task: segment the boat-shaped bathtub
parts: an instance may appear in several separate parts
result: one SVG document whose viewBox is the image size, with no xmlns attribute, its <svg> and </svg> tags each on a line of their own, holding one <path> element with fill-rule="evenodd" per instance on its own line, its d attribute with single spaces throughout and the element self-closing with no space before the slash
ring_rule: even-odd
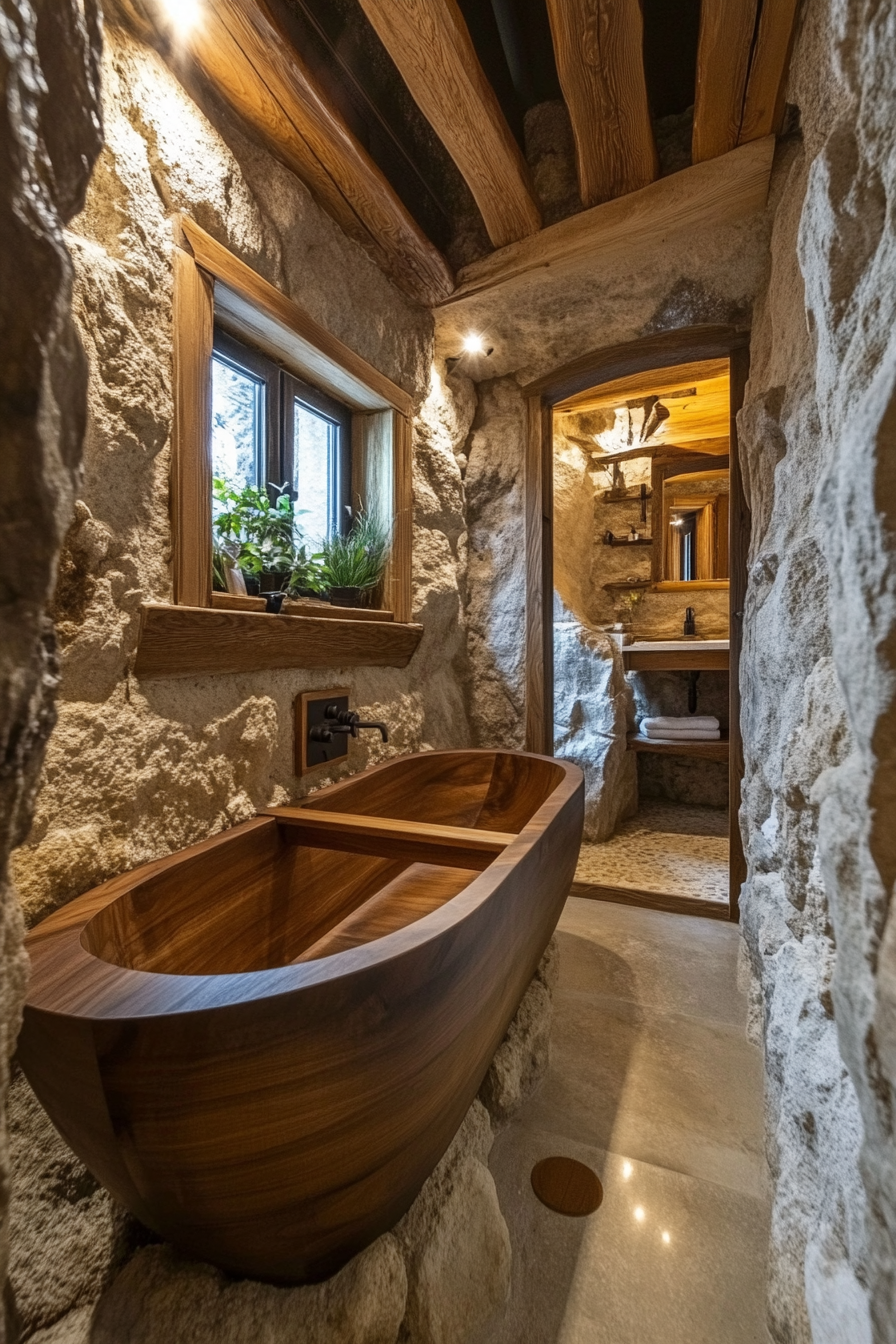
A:
<svg viewBox="0 0 896 1344">
<path fill-rule="evenodd" d="M 27 1077 L 61 1134 L 103 1185 L 149 1227 L 188 1253 L 235 1273 L 287 1283 L 325 1278 L 402 1216 L 450 1143 L 477 1091 L 556 925 L 574 874 L 583 823 L 583 776 L 570 764 L 516 752 L 432 752 L 399 759 L 314 794 L 301 806 L 273 810 L 216 837 L 105 883 L 51 915 L 27 939 L 33 970 L 18 1055 Z"/>
</svg>

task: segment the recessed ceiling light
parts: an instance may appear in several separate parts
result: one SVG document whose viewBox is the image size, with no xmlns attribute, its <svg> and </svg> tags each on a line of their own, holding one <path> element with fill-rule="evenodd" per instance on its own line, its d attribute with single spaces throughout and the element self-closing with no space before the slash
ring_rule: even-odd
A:
<svg viewBox="0 0 896 1344">
<path fill-rule="evenodd" d="M 485 345 L 482 336 L 476 333 L 468 333 L 465 337 L 463 343 L 463 349 L 465 353 L 472 354 L 482 354 L 485 350 Z"/>
<path fill-rule="evenodd" d="M 645 1220 L 645 1211 L 642 1206 L 637 1206 L 634 1210 L 634 1216 L 637 1222 L 642 1222 Z"/>
</svg>

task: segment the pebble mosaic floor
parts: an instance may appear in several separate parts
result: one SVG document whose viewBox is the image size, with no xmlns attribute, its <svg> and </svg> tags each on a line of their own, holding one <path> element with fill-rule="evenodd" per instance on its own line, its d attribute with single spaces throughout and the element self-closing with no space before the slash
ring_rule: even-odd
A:
<svg viewBox="0 0 896 1344">
<path fill-rule="evenodd" d="M 727 902 L 729 879 L 728 814 L 723 810 L 644 801 L 635 817 L 623 823 L 610 840 L 599 844 L 582 844 L 575 881 L 596 885 L 619 887 L 717 902 Z"/>
</svg>

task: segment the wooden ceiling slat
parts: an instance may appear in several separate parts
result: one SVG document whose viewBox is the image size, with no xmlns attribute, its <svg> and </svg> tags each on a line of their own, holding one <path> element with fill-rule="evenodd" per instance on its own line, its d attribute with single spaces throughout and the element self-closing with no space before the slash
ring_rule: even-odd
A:
<svg viewBox="0 0 896 1344">
<path fill-rule="evenodd" d="M 541 228 L 541 217 L 528 167 L 503 114 L 496 95 L 481 66 L 457 0 L 359 0 L 364 11 L 399 70 L 414 99 L 445 146 L 472 191 L 493 246 L 500 247 L 535 233 Z"/>
<path fill-rule="evenodd" d="M 273 153 L 306 183 L 324 209 L 333 216 L 349 236 L 362 243 L 397 285 L 423 303 L 432 304 L 450 295 L 455 281 L 446 260 L 418 226 L 388 182 L 330 104 L 303 61 L 275 21 L 264 0 L 215 0 L 215 5 L 204 5 L 201 19 L 185 39 L 190 56 L 223 97 L 263 139 Z M 158 0 L 117 0 L 116 11 L 146 36 L 139 9 L 151 20 L 155 33 L 164 38 L 168 28 Z"/>
<path fill-rule="evenodd" d="M 547 0 L 560 81 L 571 120 L 576 148 L 580 192 L 583 203 L 590 207 L 647 186 L 657 178 L 659 167 L 644 76 L 643 47 L 643 21 L 640 0 Z"/>
<path fill-rule="evenodd" d="M 744 143 L 780 130 L 783 117 L 786 76 L 795 29 L 799 0 L 763 0 L 753 58 L 749 73 L 739 142 Z"/>
<path fill-rule="evenodd" d="M 554 411 L 563 412 L 617 405 L 630 398 L 649 395 L 663 396 L 674 390 L 688 388 L 695 383 L 724 376 L 728 370 L 728 358 L 719 358 L 671 365 L 613 380 L 554 404 Z"/>
<path fill-rule="evenodd" d="M 739 143 L 752 46 L 755 32 L 758 0 L 702 0 L 698 51 L 692 153 L 693 163 L 699 163 L 726 153 Z"/>
</svg>

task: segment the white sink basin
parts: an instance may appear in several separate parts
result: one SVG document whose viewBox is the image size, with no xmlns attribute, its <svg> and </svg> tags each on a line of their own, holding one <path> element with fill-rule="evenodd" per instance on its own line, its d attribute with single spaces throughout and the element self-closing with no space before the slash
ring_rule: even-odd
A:
<svg viewBox="0 0 896 1344">
<path fill-rule="evenodd" d="M 648 640 L 636 640 L 625 648 L 627 652 L 667 652 L 678 651 L 682 652 L 692 649 L 698 649 L 702 651 L 729 651 L 729 639 L 712 639 L 689 638 L 687 639 Z"/>
</svg>

